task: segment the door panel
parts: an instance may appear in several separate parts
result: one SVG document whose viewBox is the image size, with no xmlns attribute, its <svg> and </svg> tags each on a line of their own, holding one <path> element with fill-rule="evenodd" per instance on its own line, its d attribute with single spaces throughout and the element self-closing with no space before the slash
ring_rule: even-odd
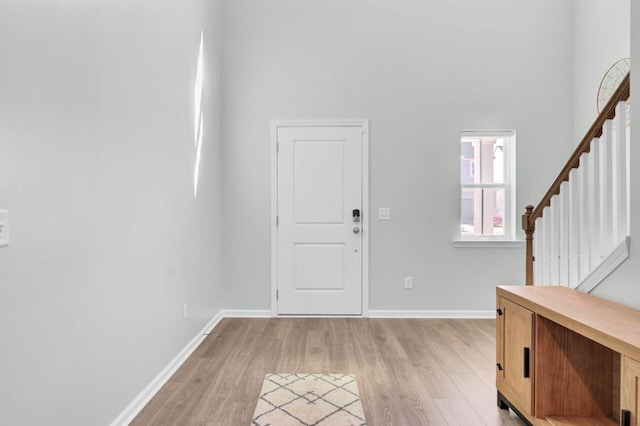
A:
<svg viewBox="0 0 640 426">
<path fill-rule="evenodd" d="M 278 147 L 277 170 L 277 213 L 278 217 L 277 238 L 277 262 L 278 314 L 297 314 L 358 315 L 362 313 L 362 231 L 361 222 L 355 222 L 352 215 L 354 209 L 362 210 L 362 168 L 363 134 L 361 126 L 294 126 L 290 127 L 278 127 L 277 139 Z"/>
<path fill-rule="evenodd" d="M 334 290 L 343 291 L 345 288 L 345 244 L 295 244 L 294 265 L 295 271 L 294 278 L 295 290 L 299 291 L 306 290 Z"/>
<path fill-rule="evenodd" d="M 532 410 L 532 378 L 534 374 L 532 341 L 533 333 L 533 313 L 526 309 L 504 298 L 500 298 L 500 307 L 503 312 L 501 344 L 503 365 L 504 371 L 497 375 L 498 382 L 509 388 L 510 392 L 521 406 L 530 414 L 534 414 Z"/>
<path fill-rule="evenodd" d="M 294 141 L 294 163 L 295 167 L 294 184 L 294 198 L 295 220 L 296 224 L 339 224 L 344 223 L 344 185 L 345 181 L 344 170 L 344 148 L 345 141 Z"/>
<path fill-rule="evenodd" d="M 630 426 L 640 426 L 640 417 L 638 411 L 640 407 L 640 363 L 632 359 L 625 356 L 623 359 L 621 377 L 622 375 L 621 409 L 630 411 Z"/>
</svg>

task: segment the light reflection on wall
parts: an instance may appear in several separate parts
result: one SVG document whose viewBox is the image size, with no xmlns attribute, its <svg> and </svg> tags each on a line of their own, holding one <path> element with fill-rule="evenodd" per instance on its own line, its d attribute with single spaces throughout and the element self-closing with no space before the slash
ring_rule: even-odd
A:
<svg viewBox="0 0 640 426">
<path fill-rule="evenodd" d="M 201 36 L 199 50 L 196 75 L 194 90 L 195 110 L 194 137 L 194 142 L 196 151 L 196 155 L 194 167 L 194 198 L 197 197 L 198 184 L 201 158 L 203 135 L 203 117 L 204 119 L 203 102 L 204 85 L 203 78 L 203 32 L 201 32 Z"/>
</svg>

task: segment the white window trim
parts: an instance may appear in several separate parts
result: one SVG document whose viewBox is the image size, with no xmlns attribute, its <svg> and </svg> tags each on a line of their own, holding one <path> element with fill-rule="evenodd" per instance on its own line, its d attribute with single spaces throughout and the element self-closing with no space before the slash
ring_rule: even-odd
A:
<svg viewBox="0 0 640 426">
<path fill-rule="evenodd" d="M 516 248 L 524 246 L 526 240 L 514 239 L 499 239 L 488 237 L 489 239 L 481 239 L 481 236 L 473 239 L 457 239 L 453 241 L 453 246 L 460 248 Z"/>
<path fill-rule="evenodd" d="M 453 247 L 486 247 L 501 248 L 522 247 L 526 241 L 517 238 L 516 223 L 517 223 L 516 214 L 515 198 L 516 178 L 515 168 L 516 164 L 516 149 L 515 145 L 516 137 L 516 130 L 497 129 L 495 130 L 462 130 L 460 139 L 469 138 L 495 137 L 502 138 L 509 138 L 510 142 L 505 145 L 505 156 L 508 162 L 505 172 L 505 176 L 507 184 L 495 184 L 496 187 L 505 187 L 505 199 L 509 201 L 509 205 L 505 205 L 505 235 L 498 235 L 494 236 L 486 235 L 469 235 L 463 236 L 460 231 L 462 225 L 458 222 L 457 233 L 453 240 Z M 489 187 L 494 185 L 488 184 L 478 185 L 478 187 Z M 473 186 L 473 184 L 468 184 L 464 186 Z"/>
</svg>

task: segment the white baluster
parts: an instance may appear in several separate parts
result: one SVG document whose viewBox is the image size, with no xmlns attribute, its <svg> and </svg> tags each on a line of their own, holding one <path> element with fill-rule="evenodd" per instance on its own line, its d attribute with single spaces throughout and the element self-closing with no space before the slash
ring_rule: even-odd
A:
<svg viewBox="0 0 640 426">
<path fill-rule="evenodd" d="M 551 232 L 550 219 L 551 213 L 549 207 L 546 207 L 543 211 L 543 216 L 541 219 L 543 223 L 542 256 L 542 285 L 549 285 L 551 280 L 550 254 L 551 242 Z"/>
<path fill-rule="evenodd" d="M 569 286 L 569 249 L 568 245 L 569 241 L 569 195 L 568 182 L 561 182 L 560 192 L 556 197 L 558 201 L 558 226 L 559 224 L 558 234 L 559 254 L 558 252 L 559 273 L 558 284 L 564 286 Z"/>
<path fill-rule="evenodd" d="M 613 216 L 615 244 L 619 243 L 629 234 L 628 219 L 627 161 L 626 103 L 621 101 L 616 108 L 616 115 L 614 120 L 616 129 L 614 143 L 614 158 L 613 162 L 614 170 L 614 184 L 613 200 L 614 212 Z"/>
<path fill-rule="evenodd" d="M 589 189 L 589 172 L 591 169 L 589 153 L 583 153 L 580 158 L 580 166 L 578 169 L 578 178 L 580 182 L 580 186 L 578 214 L 578 218 L 580 229 L 579 236 L 579 242 L 580 246 L 579 251 L 580 255 L 579 278 L 578 282 L 582 281 L 589 271 L 591 250 L 591 218 L 589 214 L 592 195 Z"/>
<path fill-rule="evenodd" d="M 533 243 L 534 267 L 534 285 L 542 285 L 543 273 L 542 273 L 544 262 L 543 251 L 542 251 L 544 236 L 544 222 L 543 218 L 538 218 L 535 222 L 535 229 Z"/>
<path fill-rule="evenodd" d="M 595 267 L 600 262 L 601 256 L 601 243 L 602 239 L 600 234 L 601 230 L 601 214 L 600 205 L 601 201 L 599 180 L 600 172 L 600 150 L 599 139 L 592 139 L 587 172 L 587 191 L 589 195 L 589 205 L 586 213 L 589 218 L 590 254 L 589 270 Z"/>
<path fill-rule="evenodd" d="M 549 212 L 550 236 L 550 285 L 559 285 L 559 252 L 560 220 L 558 196 L 554 195 L 551 200 L 551 204 L 548 208 Z"/>
<path fill-rule="evenodd" d="M 568 269 L 569 277 L 569 287 L 574 288 L 579 284 L 579 234 L 580 230 L 579 223 L 580 183 L 578 169 L 574 168 L 570 172 L 568 184 L 569 208 L 568 214 L 569 252 L 569 265 Z"/>
<path fill-rule="evenodd" d="M 603 126 L 603 132 L 599 142 L 600 163 L 599 176 L 598 175 L 600 193 L 599 214 L 600 218 L 599 229 L 600 238 L 601 256 L 606 255 L 613 247 L 613 240 L 612 236 L 613 228 L 613 184 L 612 151 L 613 147 L 612 138 L 612 120 L 606 120 Z"/>
</svg>

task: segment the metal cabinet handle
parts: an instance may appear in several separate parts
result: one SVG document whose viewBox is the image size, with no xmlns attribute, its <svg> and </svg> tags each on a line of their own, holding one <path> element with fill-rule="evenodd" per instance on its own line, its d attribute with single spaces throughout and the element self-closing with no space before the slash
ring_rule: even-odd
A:
<svg viewBox="0 0 640 426">
<path fill-rule="evenodd" d="M 529 378 L 530 376 L 530 348 L 526 347 L 525 347 L 523 353 L 524 351 L 523 362 L 524 362 L 523 367 L 523 372 L 524 378 Z"/>
</svg>

